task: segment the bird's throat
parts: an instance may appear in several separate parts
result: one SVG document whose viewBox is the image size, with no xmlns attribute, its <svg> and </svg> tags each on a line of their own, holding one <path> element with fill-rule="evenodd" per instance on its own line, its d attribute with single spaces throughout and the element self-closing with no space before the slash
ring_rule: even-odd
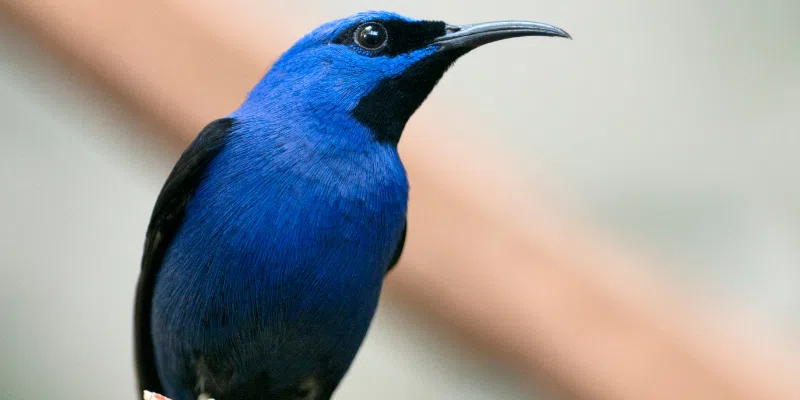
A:
<svg viewBox="0 0 800 400">
<path fill-rule="evenodd" d="M 467 51 L 439 51 L 409 67 L 400 75 L 382 80 L 376 87 L 360 100 L 352 112 L 355 119 L 371 130 L 377 141 L 387 143 L 397 144 L 407 121 L 431 92 L 442 76 L 455 60 Z"/>
</svg>

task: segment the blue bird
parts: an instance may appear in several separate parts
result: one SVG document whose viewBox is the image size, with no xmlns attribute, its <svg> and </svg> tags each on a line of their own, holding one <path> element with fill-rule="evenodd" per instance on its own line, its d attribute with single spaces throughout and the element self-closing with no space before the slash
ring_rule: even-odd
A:
<svg viewBox="0 0 800 400">
<path fill-rule="evenodd" d="M 206 126 L 181 156 L 158 196 L 148 228 L 135 304 L 135 353 L 139 389 L 160 392 L 176 400 L 194 400 L 200 397 L 228 400 L 329 399 L 356 355 L 376 310 L 384 276 L 398 261 L 405 241 L 408 182 L 396 146 L 407 121 L 456 59 L 482 44 L 517 36 L 570 36 L 563 30 L 543 23 L 510 21 L 455 26 L 439 21 L 414 20 L 390 12 L 368 12 L 324 24 L 302 38 L 283 54 L 235 112 Z"/>
</svg>

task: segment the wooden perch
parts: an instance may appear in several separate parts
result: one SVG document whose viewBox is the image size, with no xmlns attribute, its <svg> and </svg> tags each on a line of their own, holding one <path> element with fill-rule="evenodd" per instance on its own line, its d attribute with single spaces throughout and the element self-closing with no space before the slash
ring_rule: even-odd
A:
<svg viewBox="0 0 800 400">
<path fill-rule="evenodd" d="M 412 184 L 408 241 L 401 263 L 386 283 L 389 293 L 418 308 L 489 353 L 511 363 L 563 395 L 578 399 L 800 399 L 800 379 L 794 350 L 763 340 L 757 352 L 754 343 L 730 338 L 732 324 L 712 312 L 699 310 L 688 300 L 676 296 L 656 280 L 645 278 L 641 261 L 624 257 L 574 225 L 552 216 L 554 208 L 522 195 L 515 184 L 514 172 L 482 150 L 465 148 L 460 152 L 415 132 L 445 129 L 436 122 L 412 119 L 400 149 Z M 233 3 L 113 0 L 0 0 L 5 12 L 95 79 L 148 119 L 162 124 L 185 145 L 208 121 L 231 112 L 278 54 L 290 45 L 290 39 L 281 33 L 281 16 L 263 14 L 256 29 L 235 12 L 248 3 Z M 494 176 L 504 176 L 510 184 L 497 183 Z M 473 173 L 464 174 L 465 165 L 470 165 Z M 152 393 L 150 399 L 164 399 Z"/>
</svg>

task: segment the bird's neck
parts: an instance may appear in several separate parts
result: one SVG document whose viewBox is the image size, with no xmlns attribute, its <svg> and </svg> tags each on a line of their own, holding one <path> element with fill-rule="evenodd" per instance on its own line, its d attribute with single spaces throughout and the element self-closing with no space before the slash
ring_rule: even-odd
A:
<svg viewBox="0 0 800 400">
<path fill-rule="evenodd" d="M 313 166 L 323 166 L 327 169 L 337 170 L 345 175 L 349 175 L 348 169 L 372 168 L 377 175 L 396 175 L 405 181 L 405 174 L 395 145 L 376 141 L 372 132 L 352 118 L 333 113 L 326 119 L 317 119 L 295 110 L 275 113 L 258 117 L 246 115 L 237 118 L 236 129 L 230 142 L 243 149 L 242 158 L 253 158 L 256 164 L 261 160 L 267 160 L 273 166 L 283 163 L 282 168 L 301 169 L 303 174 L 313 174 L 326 171 L 315 171 Z M 392 180 L 387 176 L 380 180 Z"/>
<path fill-rule="evenodd" d="M 410 67 L 391 74 L 380 74 L 359 70 L 358 74 L 338 64 L 335 56 L 306 59 L 298 55 L 290 64 L 280 59 L 251 92 L 239 111 L 243 115 L 257 116 L 267 114 L 281 114 L 293 120 L 320 127 L 337 129 L 355 124 L 366 129 L 375 141 L 397 145 L 408 120 L 426 98 L 446 70 L 459 55 L 455 53 L 438 53 L 421 59 Z"/>
<path fill-rule="evenodd" d="M 249 93 L 245 101 L 241 106 L 237 113 L 243 116 L 273 116 L 280 112 L 297 120 L 328 120 L 332 117 L 341 119 L 351 117 L 351 112 L 360 97 L 358 88 L 343 87 L 340 82 L 331 76 L 324 64 L 317 67 L 300 70 L 296 68 L 286 68 L 279 61 Z"/>
</svg>

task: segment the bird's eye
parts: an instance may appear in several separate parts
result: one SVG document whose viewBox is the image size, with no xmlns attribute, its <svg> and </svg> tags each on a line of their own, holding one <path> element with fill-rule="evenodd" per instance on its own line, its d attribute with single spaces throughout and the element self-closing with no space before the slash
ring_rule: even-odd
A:
<svg viewBox="0 0 800 400">
<path fill-rule="evenodd" d="M 386 29 L 380 24 L 375 22 L 368 22 L 358 27 L 355 32 L 355 43 L 367 50 L 374 51 L 384 46 L 387 42 L 388 36 Z"/>
</svg>

